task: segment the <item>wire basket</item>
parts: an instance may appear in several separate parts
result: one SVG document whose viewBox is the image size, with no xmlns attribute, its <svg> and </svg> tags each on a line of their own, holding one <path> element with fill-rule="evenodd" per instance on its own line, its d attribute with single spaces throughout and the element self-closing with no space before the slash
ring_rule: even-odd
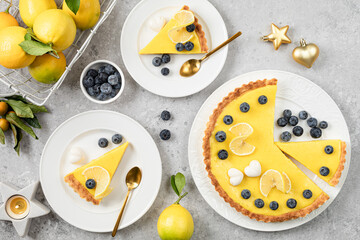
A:
<svg viewBox="0 0 360 240">
<path fill-rule="evenodd" d="M 93 28 L 83 31 L 78 30 L 75 40 L 71 46 L 63 52 L 68 63 L 65 71 L 59 80 L 53 84 L 44 84 L 33 79 L 26 68 L 13 70 L 0 66 L 0 98 L 16 94 L 22 96 L 31 102 L 37 105 L 41 105 L 45 104 L 52 94 L 55 91 L 59 88 L 74 65 L 84 52 L 98 29 L 100 27 L 110 14 L 115 6 L 117 0 L 100 0 L 101 8 L 101 14 L 98 22 Z M 14 0 L 13 5 L 10 9 L 10 13 L 17 19 L 21 26 L 25 26 L 21 20 L 18 7 L 18 1 Z M 10 0 L 0 0 L 0 10 L 6 10 Z M 63 0 L 56 0 L 58 7 L 62 5 Z"/>
</svg>

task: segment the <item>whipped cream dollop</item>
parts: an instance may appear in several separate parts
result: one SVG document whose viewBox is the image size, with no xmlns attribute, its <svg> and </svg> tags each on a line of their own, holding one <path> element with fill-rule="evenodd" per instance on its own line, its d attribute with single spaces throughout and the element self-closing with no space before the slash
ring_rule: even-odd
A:
<svg viewBox="0 0 360 240">
<path fill-rule="evenodd" d="M 242 182 L 244 175 L 241 171 L 235 168 L 232 168 L 228 170 L 228 175 L 230 178 L 230 184 L 234 186 L 236 186 L 240 184 Z"/>
<path fill-rule="evenodd" d="M 72 147 L 69 153 L 69 161 L 73 164 L 79 164 L 85 161 L 85 154 L 83 150 L 81 148 L 77 147 Z"/>
<path fill-rule="evenodd" d="M 245 173 L 248 177 L 256 177 L 260 176 L 261 172 L 261 165 L 259 161 L 255 160 L 254 160 L 250 162 L 249 166 L 245 167 L 244 171 Z"/>
<path fill-rule="evenodd" d="M 154 31 L 156 32 L 160 32 L 160 31 L 164 26 L 166 23 L 166 19 L 162 16 L 155 16 L 151 18 L 150 18 L 148 22 L 148 26 Z"/>
</svg>

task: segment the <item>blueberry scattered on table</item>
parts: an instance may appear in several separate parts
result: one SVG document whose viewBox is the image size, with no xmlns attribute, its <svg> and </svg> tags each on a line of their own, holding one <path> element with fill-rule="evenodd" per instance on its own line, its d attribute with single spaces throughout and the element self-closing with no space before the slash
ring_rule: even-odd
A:
<svg viewBox="0 0 360 240">
<path fill-rule="evenodd" d="M 258 102 L 263 105 L 264 103 L 265 105 L 268 101 L 267 97 L 265 95 L 262 95 L 258 98 Z"/>
<path fill-rule="evenodd" d="M 303 191 L 303 197 L 307 199 L 310 199 L 312 196 L 312 191 L 308 189 L 307 189 Z"/>
<path fill-rule="evenodd" d="M 169 75 L 170 71 L 169 68 L 165 68 L 167 67 L 161 69 L 161 73 L 164 77 L 165 76 Z"/>
<path fill-rule="evenodd" d="M 124 137 L 120 134 L 116 134 L 112 136 L 112 142 L 115 144 L 120 144 L 122 142 L 123 138 Z"/>
<path fill-rule="evenodd" d="M 195 45 L 191 42 L 189 41 L 184 44 L 186 45 L 184 45 L 186 50 L 189 51 L 193 50 L 194 46 Z"/>
<path fill-rule="evenodd" d="M 297 201 L 295 199 L 291 198 L 289 199 L 288 199 L 286 204 L 287 204 L 288 207 L 292 209 L 296 207 L 297 205 Z"/>
<path fill-rule="evenodd" d="M 165 64 L 170 62 L 171 58 L 169 54 L 163 54 L 161 58 L 162 59 L 162 63 L 164 63 Z"/>
<path fill-rule="evenodd" d="M 244 189 L 243 191 L 242 189 L 241 196 L 245 199 L 249 199 L 251 197 L 251 193 L 248 189 Z"/>
<path fill-rule="evenodd" d="M 160 137 L 162 140 L 166 140 L 170 139 L 171 135 L 170 131 L 166 129 L 162 130 L 160 133 Z"/>
<path fill-rule="evenodd" d="M 265 204 L 263 200 L 261 199 L 256 199 L 254 202 L 255 206 L 258 208 L 263 208 Z"/>
<path fill-rule="evenodd" d="M 299 114 L 299 118 L 303 120 L 306 120 L 308 117 L 308 113 L 305 111 L 300 111 Z"/>
<path fill-rule="evenodd" d="M 232 116 L 228 115 L 226 115 L 225 117 L 224 115 L 223 122 L 227 125 L 229 125 L 233 123 L 233 119 Z"/>
<path fill-rule="evenodd" d="M 290 120 L 288 121 L 291 126 L 296 126 L 297 125 L 299 120 L 298 119 L 296 116 L 292 116 L 288 119 Z"/>
<path fill-rule="evenodd" d="M 324 150 L 326 154 L 332 154 L 334 150 L 334 149 L 331 145 L 327 145 Z"/>
<path fill-rule="evenodd" d="M 152 63 L 155 67 L 159 67 L 162 63 L 162 59 L 159 57 L 154 57 L 152 61 Z"/>
<path fill-rule="evenodd" d="M 311 127 L 310 133 L 311 137 L 316 138 L 320 138 L 322 135 L 322 131 L 321 129 L 317 127 L 313 127 L 312 129 Z"/>
<path fill-rule="evenodd" d="M 287 142 L 291 140 L 291 133 L 287 131 L 286 131 L 282 133 L 280 137 L 282 141 Z"/>
<path fill-rule="evenodd" d="M 223 131 L 218 131 L 215 135 L 215 139 L 219 142 L 224 142 L 226 139 L 226 133 Z"/>
<path fill-rule="evenodd" d="M 284 117 L 282 117 L 278 119 L 277 122 L 278 126 L 283 127 L 285 127 L 286 126 L 288 122 L 286 118 Z"/>
<path fill-rule="evenodd" d="M 247 103 L 245 102 L 241 104 L 240 107 L 240 111 L 245 113 L 249 111 L 250 109 L 250 105 Z"/>
<path fill-rule="evenodd" d="M 104 148 L 106 148 L 108 145 L 108 140 L 105 138 L 100 138 L 98 142 L 99 147 Z"/>
<path fill-rule="evenodd" d="M 179 50 L 179 52 L 184 50 L 185 48 L 184 44 L 180 43 L 177 43 L 175 47 L 178 52 Z"/>
<path fill-rule="evenodd" d="M 291 110 L 287 109 L 286 108 L 283 112 L 283 116 L 287 119 L 289 119 L 292 115 L 292 114 Z"/>
<path fill-rule="evenodd" d="M 191 24 L 191 25 L 186 26 L 186 30 L 189 32 L 193 32 L 196 28 L 195 24 Z"/>
<path fill-rule="evenodd" d="M 312 128 L 317 126 L 318 121 L 317 120 L 317 119 L 312 117 L 308 119 L 307 122 L 308 126 Z"/>
<path fill-rule="evenodd" d="M 86 182 L 86 187 L 89 189 L 94 189 L 96 185 L 96 183 L 94 179 L 88 179 Z"/>
<path fill-rule="evenodd" d="M 161 118 L 162 120 L 167 121 L 171 118 L 171 115 L 169 111 L 165 110 L 161 113 Z"/>
<path fill-rule="evenodd" d="M 224 160 L 228 158 L 228 152 L 225 150 L 220 150 L 218 153 L 218 155 L 219 159 Z"/>
<path fill-rule="evenodd" d="M 95 81 L 93 77 L 90 76 L 86 76 L 83 81 L 83 85 L 86 89 L 87 88 L 91 87 L 95 85 Z"/>
<path fill-rule="evenodd" d="M 98 71 L 94 69 L 89 69 L 86 75 L 86 76 L 90 76 L 94 78 L 98 76 Z"/>
<path fill-rule="evenodd" d="M 328 127 L 328 123 L 326 121 L 322 121 L 319 123 L 319 127 L 322 129 L 326 129 Z"/>
<path fill-rule="evenodd" d="M 302 127 L 300 126 L 295 126 L 292 131 L 294 135 L 298 137 L 301 136 L 302 136 L 302 135 L 304 131 Z"/>
<path fill-rule="evenodd" d="M 328 176 L 330 172 L 329 168 L 324 166 L 322 167 L 321 167 L 319 171 L 322 176 Z"/>
<path fill-rule="evenodd" d="M 274 201 L 270 202 L 269 206 L 271 210 L 277 210 L 279 206 L 278 202 Z"/>
</svg>

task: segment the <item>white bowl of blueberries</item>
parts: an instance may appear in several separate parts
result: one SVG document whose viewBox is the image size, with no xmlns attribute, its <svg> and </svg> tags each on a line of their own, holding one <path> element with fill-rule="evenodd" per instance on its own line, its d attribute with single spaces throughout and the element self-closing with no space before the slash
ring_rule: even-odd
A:
<svg viewBox="0 0 360 240">
<path fill-rule="evenodd" d="M 123 73 L 119 67 L 114 63 L 110 61 L 106 60 L 98 60 L 91 63 L 85 67 L 81 75 L 80 80 L 80 86 L 82 91 L 87 98 L 95 103 L 104 104 L 110 103 L 116 100 L 122 93 L 124 89 L 125 85 L 125 81 Z"/>
</svg>

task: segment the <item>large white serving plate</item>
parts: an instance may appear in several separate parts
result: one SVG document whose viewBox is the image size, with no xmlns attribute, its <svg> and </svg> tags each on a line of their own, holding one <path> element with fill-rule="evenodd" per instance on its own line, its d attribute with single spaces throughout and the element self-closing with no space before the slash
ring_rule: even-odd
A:
<svg viewBox="0 0 360 240">
<path fill-rule="evenodd" d="M 351 146 L 349 132 L 344 117 L 334 101 L 324 90 L 306 78 L 288 72 L 268 70 L 247 73 L 237 77 L 227 82 L 217 89 L 204 103 L 200 109 L 193 123 L 189 138 L 188 147 L 189 162 L 193 178 L 200 192 L 207 202 L 215 211 L 228 220 L 240 226 L 250 229 L 260 231 L 279 231 L 293 228 L 301 225 L 313 219 L 326 209 L 333 201 L 340 191 L 346 178 L 349 168 L 351 156 Z M 202 141 L 205 129 L 210 116 L 217 105 L 230 92 L 244 84 L 261 79 L 270 79 L 272 78 L 278 78 L 278 87 L 276 99 L 275 119 L 280 117 L 283 110 L 287 108 L 296 113 L 302 110 L 306 110 L 313 116 L 319 119 L 328 121 L 329 127 L 323 131 L 323 135 L 321 139 L 341 139 L 346 142 L 347 148 L 346 163 L 339 184 L 335 187 L 331 187 L 303 166 L 294 160 L 295 164 L 299 166 L 301 170 L 325 191 L 331 198 L 322 206 L 305 217 L 279 223 L 269 223 L 259 222 L 239 213 L 221 198 L 208 178 L 203 160 L 202 149 Z M 303 141 L 312 140 L 308 132 L 308 127 L 305 127 L 304 121 L 300 121 L 304 128 L 304 135 L 298 138 L 294 137 L 290 141 Z M 274 122 L 274 137 L 275 141 L 279 141 L 279 137 L 282 131 L 292 129 L 289 127 L 281 128 L 277 127 Z"/>
<path fill-rule="evenodd" d="M 133 191 L 124 213 L 119 229 L 125 228 L 143 216 L 151 206 L 157 195 L 160 187 L 162 172 L 161 159 L 156 145 L 149 133 L 136 121 L 125 115 L 110 111 L 89 111 L 77 115 L 65 121 L 53 132 L 44 148 L 40 164 L 40 179 L 45 196 L 53 210 L 62 218 L 69 223 L 81 229 L 93 232 L 107 232 L 112 231 L 126 195 L 127 190 L 125 179 L 127 172 L 134 166 L 140 167 L 142 174 L 142 181 L 138 188 Z M 72 164 L 69 160 L 69 150 L 73 147 L 80 147 L 86 154 L 87 162 L 98 157 L 119 145 L 111 143 L 111 138 L 117 132 L 124 136 L 123 142 L 128 141 L 129 145 L 112 180 L 110 186 L 114 188 L 112 193 L 105 198 L 100 204 L 96 206 L 79 197 L 63 180 L 65 175 L 82 165 Z M 109 146 L 103 149 L 98 146 L 98 140 L 101 136 L 109 139 Z"/>
<path fill-rule="evenodd" d="M 151 17 L 158 16 L 163 16 L 168 20 L 184 5 L 188 5 L 198 18 L 201 25 L 202 25 L 208 41 L 208 45 L 210 50 L 225 41 L 228 37 L 225 24 L 221 16 L 214 6 L 206 0 L 144 0 L 135 6 L 128 16 L 123 26 L 121 37 L 121 52 L 124 63 L 128 71 L 135 81 L 144 88 L 155 94 L 167 97 L 182 97 L 190 95 L 200 91 L 214 81 L 222 69 L 227 56 L 228 49 L 225 47 L 203 63 L 201 70 L 194 76 L 186 78 L 180 76 L 179 71 L 182 64 L 190 58 L 200 58 L 204 55 L 171 55 L 171 62 L 159 67 L 153 67 L 152 60 L 156 55 L 139 55 L 138 53 L 157 33 L 149 28 L 148 22 Z M 168 67 L 171 73 L 167 76 L 162 76 L 160 72 L 162 67 Z"/>
</svg>

